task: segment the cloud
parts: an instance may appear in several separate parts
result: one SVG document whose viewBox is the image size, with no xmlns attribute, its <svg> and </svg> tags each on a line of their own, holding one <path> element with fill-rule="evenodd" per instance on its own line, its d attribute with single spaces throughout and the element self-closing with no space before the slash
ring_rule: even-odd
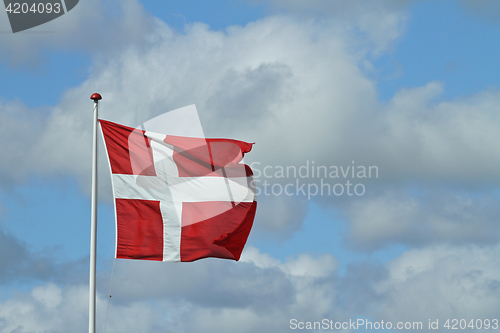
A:
<svg viewBox="0 0 500 333">
<path fill-rule="evenodd" d="M 208 260 L 187 264 L 167 264 L 118 261 L 113 284 L 112 306 L 127 306 L 144 299 L 154 299 L 155 304 L 170 304 L 168 307 L 173 309 L 174 322 L 178 324 L 177 332 L 205 331 L 234 332 L 252 332 L 256 330 L 273 330 L 280 332 L 288 330 L 291 316 L 317 316 L 330 310 L 335 296 L 334 288 L 337 260 L 328 254 L 315 258 L 305 254 L 295 259 L 291 259 L 283 263 L 253 247 L 247 247 L 239 263 L 217 260 Z M 144 283 L 146 275 L 148 282 Z M 115 311 L 112 307 L 110 312 Z"/>
<path fill-rule="evenodd" d="M 168 264 L 162 265 L 154 262 L 117 260 L 113 289 L 124 301 L 131 301 L 139 299 L 157 299 L 166 298 L 174 300 L 181 300 L 207 308 L 249 308 L 253 311 L 260 312 L 287 306 L 295 301 L 295 295 L 301 290 L 297 290 L 297 281 L 302 280 L 312 281 L 333 275 L 337 266 L 336 260 L 329 255 L 314 259 L 307 255 L 282 263 L 274 259 L 250 246 L 245 251 L 239 263 L 223 260 L 212 259 L 186 264 Z M 141 282 L 146 275 L 149 282 L 145 283 Z"/>
<path fill-rule="evenodd" d="M 448 243 L 453 244 L 492 244 L 499 241 L 499 235 L 496 225 L 497 218 L 500 214 L 498 207 L 498 199 L 491 194 L 485 193 L 479 194 L 465 191 L 445 190 L 434 187 L 429 187 L 424 190 L 418 189 L 413 192 L 401 190 L 387 190 L 378 195 L 369 196 L 353 202 L 347 210 L 347 216 L 351 222 L 350 241 L 355 247 L 366 249 L 374 249 L 383 247 L 389 244 L 403 244 L 411 246 L 419 246 L 426 244 Z"/>
<path fill-rule="evenodd" d="M 36 286 L 27 292 L 17 292 L 13 297 L 1 302 L 0 313 L 0 331 L 21 333 L 36 332 L 88 332 L 88 285 L 77 283 L 61 286 L 50 282 Z M 161 302 L 161 306 L 142 301 L 138 301 L 127 305 L 117 305 L 112 308 L 115 312 L 110 311 L 110 316 L 106 319 L 106 312 L 108 297 L 98 293 L 96 300 L 97 315 L 96 326 L 98 331 L 102 330 L 106 320 L 107 332 L 153 332 L 164 331 L 178 324 L 168 317 L 180 309 L 175 308 L 168 302 Z"/>
<path fill-rule="evenodd" d="M 421 321 L 425 330 L 428 320 L 439 320 L 442 326 L 447 318 L 493 318 L 499 309 L 498 246 L 456 246 L 438 245 L 409 250 L 386 264 L 369 261 L 348 266 L 345 274 L 338 276 L 337 260 L 327 253 L 314 258 L 306 253 L 282 262 L 252 247 L 246 249 L 239 263 L 217 260 L 208 260 L 187 264 L 180 264 L 118 260 L 114 276 L 112 294 L 107 321 L 107 332 L 155 332 L 170 329 L 183 333 L 202 330 L 206 332 L 249 332 L 262 331 L 289 332 L 290 319 L 301 321 L 320 321 L 326 318 L 335 322 L 359 318 L 396 323 Z M 69 327 L 77 327 L 75 332 L 83 332 L 87 325 L 87 309 L 88 287 L 78 282 L 59 286 L 49 282 L 0 302 L 0 328 L 7 331 L 30 332 L 35 330 L 65 333 Z M 98 327 L 103 327 L 107 306 L 107 280 L 101 272 L 98 283 L 99 289 L 97 301 Z"/>
<path fill-rule="evenodd" d="M 38 279 L 45 279 L 51 277 L 54 273 L 55 269 L 54 264 L 49 258 L 45 258 L 30 252 L 25 244 L 11 235 L 0 229 L 0 281 L 7 283 L 15 281 Z"/>
<path fill-rule="evenodd" d="M 346 272 L 341 278 L 337 287 L 337 297 L 335 304 L 349 318 L 362 318 L 371 322 L 391 322 L 394 328 L 398 322 L 405 323 L 421 322 L 423 331 L 428 331 L 428 322 L 439 320 L 440 330 L 448 319 L 465 319 L 468 325 L 471 319 L 494 319 L 500 307 L 498 300 L 500 282 L 498 278 L 498 268 L 497 261 L 499 246 L 495 244 L 490 246 L 460 245 L 461 246 L 439 245 L 411 249 L 385 264 L 369 261 L 349 265 Z"/>
<path fill-rule="evenodd" d="M 119 1 L 113 0 L 91 0 L 87 1 L 80 1 L 74 9 L 52 21 L 26 31 L 14 34 L 10 33 L 0 33 L 0 42 L 3 46 L 0 50 L 0 60 L 16 67 L 25 66 L 33 68 L 42 64 L 44 52 L 48 49 L 56 49 L 74 51 L 79 51 L 96 55 L 101 54 L 115 52 L 132 43 L 140 43 L 146 32 L 156 25 L 156 20 L 146 12 L 138 1 L 132 0 Z M 0 31 L 7 32 L 11 31 L 6 11 L 0 11 Z"/>
<path fill-rule="evenodd" d="M 430 82 L 426 86 L 403 90 L 396 94 L 388 106 L 384 127 L 385 133 L 377 143 L 380 156 L 380 167 L 386 170 L 395 178 L 409 178 L 456 182 L 463 184 L 469 182 L 484 185 L 498 178 L 494 167 L 500 161 L 494 150 L 493 143 L 497 138 L 499 122 L 494 107 L 500 97 L 500 92 L 496 90 L 489 90 L 460 100 L 439 102 L 435 99 L 441 94 L 443 86 L 436 82 Z"/>
<path fill-rule="evenodd" d="M 261 235 L 268 233 L 272 233 L 276 238 L 276 236 L 284 238 L 290 236 L 292 232 L 296 231 L 301 227 L 302 222 L 306 215 L 308 207 L 308 201 L 296 197 L 274 196 L 260 196 L 258 200 L 258 208 L 256 214 L 254 226 L 252 230 L 252 236 L 254 233 Z"/>
<path fill-rule="evenodd" d="M 363 0 L 350 1 L 346 2 L 342 1 L 314 0 L 306 2 L 298 0 L 248 0 L 252 3 L 260 3 L 267 4 L 269 9 L 276 12 L 285 11 L 290 15 L 319 20 L 327 18 L 333 18 L 337 21 L 340 21 L 345 33 L 354 35 L 373 47 L 372 51 L 376 54 L 390 50 L 401 35 L 405 29 L 405 24 L 408 16 L 405 10 L 406 6 L 413 1 L 409 0 L 399 1 L 395 1 L 385 0 L 376 2 Z"/>
<path fill-rule="evenodd" d="M 59 332 L 68 331 L 83 332 L 83 328 L 88 326 L 84 313 L 88 311 L 88 303 L 83 301 L 83 295 L 88 293 L 84 287 L 72 288 L 64 292 L 61 288 L 53 284 L 48 284 L 33 288 L 30 293 L 18 295 L 17 297 L 9 299 L 3 303 L 0 309 L 0 330 L 7 332 Z M 69 326 L 70 323 L 75 326 Z"/>
<path fill-rule="evenodd" d="M 395 321 L 423 321 L 425 326 L 429 319 L 434 320 L 439 319 L 440 325 L 444 325 L 446 319 L 463 318 L 468 322 L 472 319 L 483 318 L 495 318 L 500 306 L 499 300 L 500 284 L 498 277 L 498 244 L 490 247 L 466 246 L 453 246 L 440 245 L 421 249 L 410 250 L 388 264 L 388 277 L 378 283 L 375 289 L 383 299 L 379 302 L 374 312 L 378 318 Z"/>
<path fill-rule="evenodd" d="M 65 283 L 69 281 L 76 283 L 87 279 L 82 277 L 82 272 L 87 272 L 88 268 L 87 260 L 61 261 L 57 259 L 57 250 L 53 249 L 46 249 L 40 253 L 34 252 L 30 249 L 29 245 L 6 231 L 0 229 L 0 280 L 4 286 L 8 286 L 25 283 L 29 285 L 37 283 L 50 281 L 60 283 Z"/>
<path fill-rule="evenodd" d="M 204 331 L 233 332 L 237 326 L 239 332 L 274 329 L 278 332 L 288 331 L 290 316 L 302 315 L 309 316 L 325 313 L 332 305 L 335 294 L 332 289 L 337 265 L 336 259 L 328 254 L 316 258 L 306 255 L 282 263 L 266 254 L 262 254 L 256 248 L 247 248 L 240 263 L 217 260 L 208 260 L 187 264 L 129 261 L 117 261 L 107 325 L 108 332 L 155 332 L 173 329 L 178 332 Z M 32 288 L 0 303 L 0 329 L 7 331 L 30 332 L 37 330 L 45 332 L 67 332 L 70 327 L 76 327 L 76 332 L 83 332 L 87 325 L 87 311 L 88 287 L 79 283 L 73 283 L 63 286 L 49 283 Z M 98 327 L 102 327 L 107 306 L 105 292 L 99 292 L 97 299 Z M 100 279 L 99 286 L 105 285 Z"/>
<path fill-rule="evenodd" d="M 498 2 L 493 0 L 483 0 L 479 1 L 467 0 L 463 0 L 459 2 L 463 8 L 465 13 L 474 15 L 479 18 L 483 19 L 485 18 L 491 23 L 498 24 L 498 20 L 500 17 L 500 6 Z"/>
<path fill-rule="evenodd" d="M 27 108 L 21 101 L 9 102 L 0 100 L 0 139 L 5 143 L 9 143 L 0 146 L 0 153 L 2 157 L 2 164 L 0 167 L 0 183 L 4 186 L 10 186 L 25 179 L 26 173 L 31 172 L 33 167 L 29 165 L 29 150 L 40 136 L 43 130 L 45 119 L 43 115 L 43 110 L 35 110 Z"/>
</svg>

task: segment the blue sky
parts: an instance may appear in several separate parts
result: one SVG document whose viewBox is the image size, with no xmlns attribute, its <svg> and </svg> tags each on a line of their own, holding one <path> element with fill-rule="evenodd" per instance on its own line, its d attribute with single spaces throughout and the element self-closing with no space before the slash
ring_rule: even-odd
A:
<svg viewBox="0 0 500 333">
<path fill-rule="evenodd" d="M 86 332 L 90 205 L 90 135 L 93 91 L 102 93 L 101 118 L 134 126 L 175 108 L 196 103 L 205 134 L 257 142 L 245 162 L 260 162 L 259 166 L 302 166 L 309 160 L 326 166 L 377 165 L 380 176 L 368 179 L 349 179 L 367 189 L 363 196 L 312 196 L 259 195 L 255 224 L 240 263 L 210 259 L 183 264 L 116 261 L 107 332 L 289 332 L 292 317 L 304 322 L 328 319 L 341 322 L 359 318 L 397 322 L 456 319 L 496 318 L 500 308 L 497 286 L 500 231 L 498 225 L 499 156 L 496 144 L 500 127 L 500 10 L 496 1 L 312 1 L 254 0 L 186 1 L 91 0 L 51 22 L 24 32 L 10 34 L 6 14 L 0 18 L 0 132 L 2 160 L 0 164 L 0 304 L 0 332 Z M 98 256 L 98 327 L 103 324 L 114 251 L 114 218 L 108 167 L 100 141 Z M 268 181 L 281 187 L 296 179 L 271 177 Z M 299 179 L 310 185 L 321 179 Z M 345 178 L 325 180 L 345 184 Z"/>
<path fill-rule="evenodd" d="M 421 3 L 417 2 L 410 5 L 411 16 L 407 22 L 408 27 L 397 46 L 394 52 L 387 56 L 385 65 L 397 76 L 397 70 L 403 71 L 397 78 L 392 80 L 382 77 L 380 93 L 382 99 L 392 97 L 395 92 L 403 87 L 421 86 L 430 81 L 438 80 L 444 83 L 445 88 L 444 97 L 450 99 L 469 94 L 477 93 L 488 88 L 494 88 L 498 86 L 499 68 L 487 65 L 498 63 L 499 45 L 499 27 L 493 22 L 473 15 L 457 2 L 449 1 L 428 1 Z M 390 77 L 390 72 L 386 75 Z"/>
</svg>

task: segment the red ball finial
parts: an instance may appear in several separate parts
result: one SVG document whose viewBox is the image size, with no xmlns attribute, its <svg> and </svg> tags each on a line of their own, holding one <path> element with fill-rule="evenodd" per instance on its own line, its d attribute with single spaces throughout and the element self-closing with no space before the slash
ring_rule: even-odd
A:
<svg viewBox="0 0 500 333">
<path fill-rule="evenodd" d="M 91 95 L 90 99 L 91 99 L 95 101 L 101 100 L 102 98 L 102 97 L 99 93 L 95 93 Z"/>
</svg>

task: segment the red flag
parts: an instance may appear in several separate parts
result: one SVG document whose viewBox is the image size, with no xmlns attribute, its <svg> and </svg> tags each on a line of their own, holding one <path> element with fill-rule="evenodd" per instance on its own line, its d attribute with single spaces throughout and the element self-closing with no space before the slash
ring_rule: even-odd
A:
<svg viewBox="0 0 500 333">
<path fill-rule="evenodd" d="M 252 170 L 241 162 L 244 154 L 251 150 L 252 144 L 236 140 L 224 139 L 207 139 L 164 135 L 135 129 L 107 121 L 100 120 L 111 169 L 115 202 L 117 235 L 116 258 L 140 259 L 166 261 L 192 261 L 208 257 L 213 257 L 238 260 L 251 230 L 256 210 L 256 198 Z"/>
</svg>

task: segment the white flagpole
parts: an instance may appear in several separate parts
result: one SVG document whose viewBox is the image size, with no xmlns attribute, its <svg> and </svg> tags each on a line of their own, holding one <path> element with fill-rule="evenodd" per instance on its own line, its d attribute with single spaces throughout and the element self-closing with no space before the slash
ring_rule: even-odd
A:
<svg viewBox="0 0 500 333">
<path fill-rule="evenodd" d="M 90 266 L 89 289 L 89 333 L 95 333 L 96 305 L 96 253 L 97 219 L 97 136 L 98 114 L 98 101 L 102 99 L 101 95 L 97 93 L 91 95 L 90 99 L 94 100 L 93 137 L 92 169 L 92 184 L 91 207 L 91 229 L 90 252 Z"/>
</svg>

